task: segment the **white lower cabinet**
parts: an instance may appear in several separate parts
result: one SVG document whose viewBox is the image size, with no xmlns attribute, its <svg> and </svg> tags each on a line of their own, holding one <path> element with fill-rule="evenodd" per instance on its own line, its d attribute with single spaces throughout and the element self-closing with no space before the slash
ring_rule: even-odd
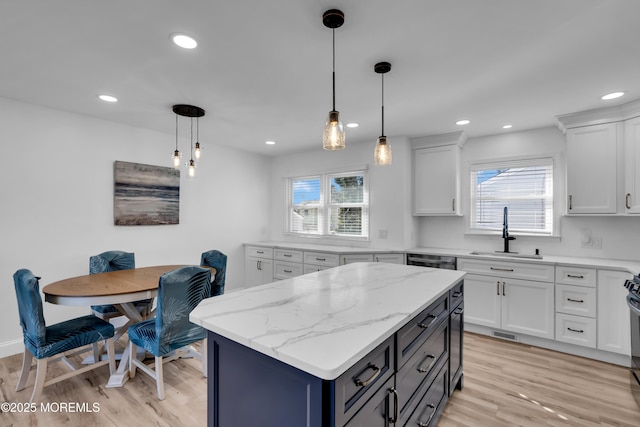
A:
<svg viewBox="0 0 640 427">
<path fill-rule="evenodd" d="M 269 248 L 252 246 L 245 246 L 245 286 L 248 287 L 259 285 L 273 281 L 274 262 L 273 259 L 273 249 Z"/>
<path fill-rule="evenodd" d="M 596 344 L 596 319 L 586 317 L 556 313 L 556 340 L 572 344 L 595 348 Z"/>
<path fill-rule="evenodd" d="M 597 323 L 597 347 L 598 349 L 626 355 L 631 355 L 631 346 L 630 339 L 631 335 L 630 326 L 630 312 L 626 302 L 627 290 L 623 285 L 625 280 L 633 277 L 630 273 L 608 270 L 598 270 L 598 284 L 597 307 L 598 312 Z"/>
<path fill-rule="evenodd" d="M 465 322 L 477 324 L 502 330 L 550 339 L 554 339 L 554 284 L 550 283 L 482 275 L 470 274 L 465 277 Z"/>
</svg>

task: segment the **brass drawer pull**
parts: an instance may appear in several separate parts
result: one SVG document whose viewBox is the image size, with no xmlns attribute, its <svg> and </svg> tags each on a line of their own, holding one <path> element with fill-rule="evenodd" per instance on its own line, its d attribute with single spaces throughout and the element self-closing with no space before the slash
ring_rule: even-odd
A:
<svg viewBox="0 0 640 427">
<path fill-rule="evenodd" d="M 361 387 L 366 387 L 367 386 L 378 377 L 381 371 L 382 370 L 378 367 L 374 365 L 369 364 L 359 373 L 357 378 L 354 379 L 354 381 L 355 385 Z M 367 379 L 363 381 L 358 377 L 362 374 L 367 370 L 369 370 L 369 369 L 373 370 L 373 374 Z"/>
<path fill-rule="evenodd" d="M 431 318 L 432 320 L 428 323 L 426 323 L 422 322 L 418 324 L 419 327 L 423 329 L 427 329 L 430 326 L 436 321 L 437 318 L 438 317 L 431 314 L 430 314 L 425 318 L 427 319 Z"/>
<path fill-rule="evenodd" d="M 431 363 L 426 367 L 425 368 L 421 367 L 418 367 L 417 370 L 420 373 L 425 373 L 429 372 L 435 363 L 436 362 L 436 358 L 432 353 L 425 358 L 423 362 L 427 360 L 427 359 L 431 359 Z"/>
</svg>

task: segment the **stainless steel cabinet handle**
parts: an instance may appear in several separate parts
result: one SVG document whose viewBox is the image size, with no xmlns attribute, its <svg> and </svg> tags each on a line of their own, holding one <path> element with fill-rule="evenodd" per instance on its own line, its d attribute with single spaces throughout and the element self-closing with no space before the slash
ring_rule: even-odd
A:
<svg viewBox="0 0 640 427">
<path fill-rule="evenodd" d="M 580 303 L 584 303 L 584 300 L 578 300 L 570 298 L 567 298 L 568 301 L 573 302 Z"/>
<path fill-rule="evenodd" d="M 427 360 L 427 359 L 431 359 L 431 360 L 430 364 L 426 367 L 418 367 L 417 370 L 420 373 L 425 373 L 429 372 L 435 363 L 436 362 L 436 358 L 433 354 L 429 354 L 423 361 L 423 362 Z"/>
<path fill-rule="evenodd" d="M 398 410 L 399 406 L 398 399 L 398 395 L 397 390 L 393 387 L 388 390 L 388 393 L 392 393 L 394 396 L 394 406 L 393 417 L 389 417 L 389 420 L 388 418 L 389 423 L 394 424 L 397 422 L 398 418 Z"/>
<path fill-rule="evenodd" d="M 625 200 L 625 205 L 627 209 L 631 209 L 630 200 L 631 194 L 627 192 Z"/>
<path fill-rule="evenodd" d="M 429 404 L 425 407 L 431 409 L 431 412 L 429 416 L 426 421 L 418 421 L 417 424 L 420 427 L 428 427 L 432 419 L 436 412 L 436 408 L 433 404 Z"/>
<path fill-rule="evenodd" d="M 515 269 L 498 268 L 494 267 L 490 267 L 490 269 L 494 271 L 498 271 L 513 272 L 514 270 Z"/>
<path fill-rule="evenodd" d="M 359 387 L 365 387 L 367 386 L 378 377 L 381 371 L 381 369 L 374 365 L 370 364 L 362 370 L 354 380 L 355 385 Z M 373 374 L 367 379 L 363 381 L 358 377 L 362 374 L 369 369 L 373 370 Z"/>
<path fill-rule="evenodd" d="M 463 313 L 464 309 L 462 307 L 460 307 L 458 308 L 454 311 L 455 316 L 456 315 L 458 315 Z"/>
<path fill-rule="evenodd" d="M 569 210 L 572 210 L 572 195 L 569 195 Z"/>
<path fill-rule="evenodd" d="M 580 333 L 584 333 L 584 330 L 579 329 L 575 329 L 568 327 L 567 326 L 567 330 L 574 332 Z"/>
<path fill-rule="evenodd" d="M 582 275 L 575 275 L 567 274 L 567 277 L 571 278 L 580 279 L 584 279 L 584 276 Z"/>
<path fill-rule="evenodd" d="M 425 320 L 431 318 L 432 320 L 428 323 L 424 323 L 424 321 L 418 324 L 419 327 L 423 329 L 425 329 L 427 328 L 435 322 L 437 318 L 438 317 L 431 314 L 429 314 L 426 318 Z"/>
<path fill-rule="evenodd" d="M 463 294 L 462 291 L 457 291 L 452 294 L 453 299 L 454 298 L 456 298 L 462 295 Z"/>
</svg>

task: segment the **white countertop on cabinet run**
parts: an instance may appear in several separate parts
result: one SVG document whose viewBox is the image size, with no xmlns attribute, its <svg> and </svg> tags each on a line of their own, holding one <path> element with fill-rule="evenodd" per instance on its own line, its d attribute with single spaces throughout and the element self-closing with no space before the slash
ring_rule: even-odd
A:
<svg viewBox="0 0 640 427">
<path fill-rule="evenodd" d="M 263 241 L 259 242 L 245 243 L 245 246 L 257 246 L 270 247 L 280 249 L 301 250 L 308 251 L 343 254 L 360 254 L 364 253 L 368 254 L 373 253 L 404 253 L 407 251 L 395 249 L 373 248 L 367 247 L 339 246 L 324 244 L 304 243 L 273 241 Z"/>
<path fill-rule="evenodd" d="M 213 332 L 323 379 L 333 380 L 407 323 L 464 277 L 465 272 L 383 263 L 355 263 L 222 295 L 202 301 L 189 317 L 191 321 Z"/>
</svg>

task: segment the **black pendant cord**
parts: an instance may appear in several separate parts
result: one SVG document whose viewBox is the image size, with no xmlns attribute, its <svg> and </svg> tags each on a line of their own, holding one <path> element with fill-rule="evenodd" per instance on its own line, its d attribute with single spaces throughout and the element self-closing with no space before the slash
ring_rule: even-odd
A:
<svg viewBox="0 0 640 427">
<path fill-rule="evenodd" d="M 333 84 L 332 88 L 333 96 L 333 106 L 332 111 L 336 111 L 335 104 L 335 29 L 332 29 L 332 35 L 333 39 L 332 48 L 332 74 Z"/>
<path fill-rule="evenodd" d="M 175 151 L 178 151 L 178 116 L 176 113 L 176 144 Z"/>
<path fill-rule="evenodd" d="M 191 127 L 190 144 L 191 142 L 190 151 L 190 160 L 193 161 L 193 116 L 191 119 Z"/>
<path fill-rule="evenodd" d="M 382 83 L 382 87 L 381 106 L 381 133 L 382 131 L 381 136 L 385 136 L 384 129 L 384 74 L 381 74 Z"/>
</svg>

